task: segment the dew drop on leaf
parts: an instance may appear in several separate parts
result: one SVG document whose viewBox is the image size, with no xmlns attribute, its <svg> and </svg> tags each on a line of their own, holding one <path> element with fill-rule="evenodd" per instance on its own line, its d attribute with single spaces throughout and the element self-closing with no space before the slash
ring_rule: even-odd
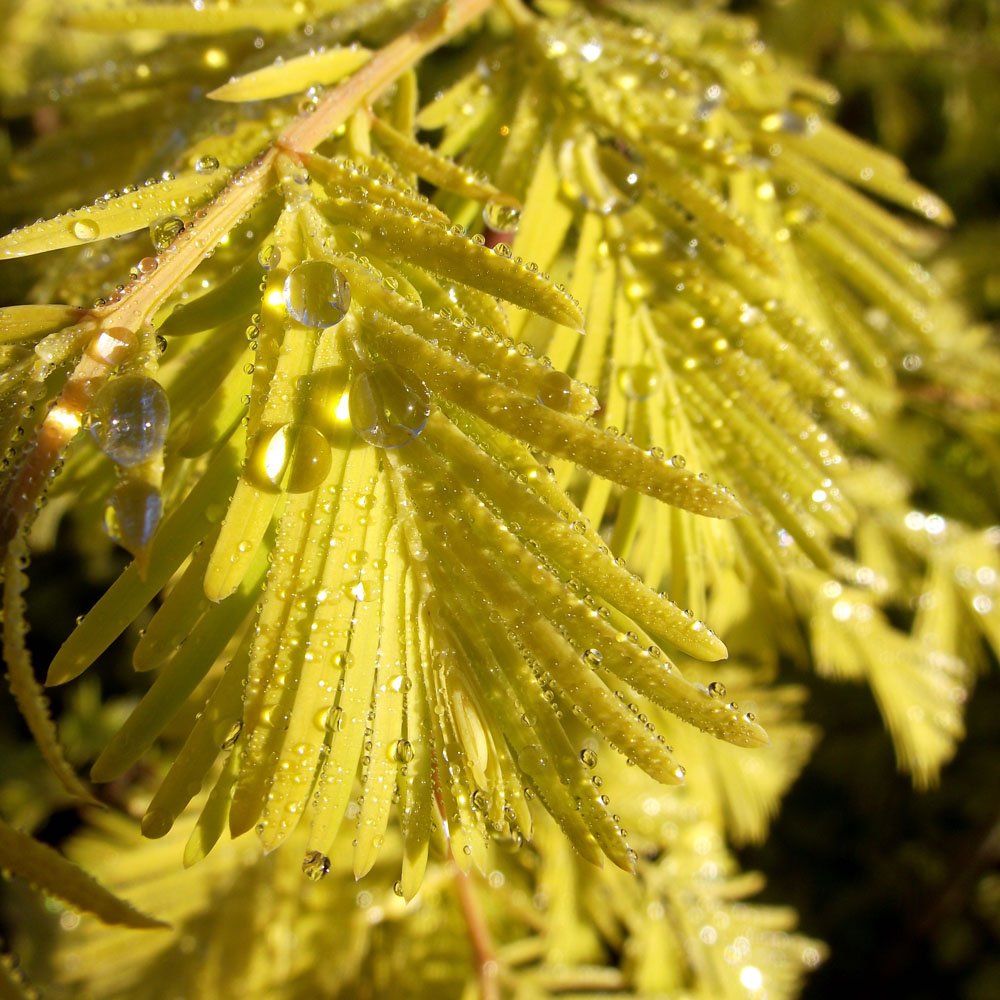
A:
<svg viewBox="0 0 1000 1000">
<path fill-rule="evenodd" d="M 268 244 L 261 248 L 258 254 L 258 262 L 264 269 L 269 271 L 276 267 L 280 262 L 281 258 L 281 252 L 280 248 L 272 244 Z"/>
<path fill-rule="evenodd" d="M 110 367 L 116 366 L 127 360 L 138 349 L 138 340 L 132 331 L 123 327 L 113 327 L 108 329 L 100 331 L 88 345 L 86 349 L 88 356 L 94 360 Z"/>
<path fill-rule="evenodd" d="M 580 758 L 584 765 L 589 768 L 597 767 L 598 759 L 597 753 L 592 748 L 584 748 L 580 753 Z"/>
<path fill-rule="evenodd" d="M 110 499 L 105 514 L 105 523 L 110 537 L 124 548 L 136 556 L 147 549 L 162 516 L 162 498 L 158 489 L 142 480 L 126 480 L 117 486 Z"/>
<path fill-rule="evenodd" d="M 290 270 L 283 287 L 283 299 L 289 315 L 305 326 L 316 329 L 328 328 L 340 322 L 347 313 L 351 299 L 350 287 L 344 275 L 327 261 L 305 261 Z"/>
<path fill-rule="evenodd" d="M 78 240 L 82 242 L 89 242 L 97 239 L 100 234 L 100 229 L 96 222 L 88 219 L 81 219 L 75 221 L 70 224 L 71 234 Z"/>
<path fill-rule="evenodd" d="M 402 367 L 381 363 L 357 373 L 352 383 L 349 396 L 349 410 L 351 421 L 357 434 L 369 444 L 383 448 L 399 447 L 410 442 L 424 430 L 431 410 L 431 397 L 428 388 L 416 375 Z"/>
<path fill-rule="evenodd" d="M 216 157 L 209 155 L 201 156 L 195 163 L 194 168 L 196 172 L 205 174 L 213 172 L 219 168 L 219 161 Z"/>
<path fill-rule="evenodd" d="M 151 242 L 157 251 L 166 250 L 174 241 L 184 229 L 184 222 L 178 216 L 167 216 L 154 221 L 149 228 Z"/>
<path fill-rule="evenodd" d="M 129 467 L 146 460 L 163 446 L 169 422 L 169 404 L 166 393 L 160 384 L 147 376 L 131 375 L 112 380 L 98 393 L 92 409 L 89 430 L 95 442 L 108 457 L 121 466 Z"/>
<path fill-rule="evenodd" d="M 603 660 L 603 654 L 597 648 L 588 648 L 583 654 L 582 658 L 587 665 L 593 667 L 600 666 Z"/>
<path fill-rule="evenodd" d="M 726 690 L 725 685 L 717 681 L 713 681 L 708 686 L 708 692 L 710 696 L 718 700 L 721 700 L 725 698 L 727 693 Z"/>
<path fill-rule="evenodd" d="M 511 245 L 519 227 L 521 214 L 520 210 L 510 205 L 495 201 L 486 203 L 482 215 L 485 228 L 485 245 L 491 248 L 500 243 Z"/>
<path fill-rule="evenodd" d="M 320 881 L 330 872 L 330 860 L 327 856 L 316 850 L 310 850 L 305 853 L 302 863 L 302 870 L 306 877 L 313 881 Z"/>
<path fill-rule="evenodd" d="M 414 756 L 414 751 L 410 741 L 403 739 L 399 739 L 393 744 L 392 753 L 392 758 L 399 763 L 405 764 L 411 761 Z"/>
<path fill-rule="evenodd" d="M 594 207 L 603 214 L 608 214 L 622 212 L 634 205 L 644 190 L 644 166 L 637 154 L 615 142 L 602 142 L 598 147 L 596 156 L 598 164 L 610 189 L 608 198 L 603 205 Z"/>
<path fill-rule="evenodd" d="M 482 215 L 484 223 L 489 228 L 499 232 L 515 234 L 519 225 L 521 213 L 519 209 L 511 205 L 492 200 L 485 205 Z"/>
<path fill-rule="evenodd" d="M 330 444 L 319 430 L 309 423 L 288 423 L 260 431 L 249 445 L 246 469 L 247 478 L 259 488 L 270 492 L 305 493 L 317 488 L 325 479 L 331 466 L 332 452 Z"/>
<path fill-rule="evenodd" d="M 572 379 L 564 372 L 557 370 L 552 370 L 545 373 L 540 381 L 537 396 L 538 401 L 549 408 L 562 412 L 568 410 L 572 402 Z"/>
</svg>

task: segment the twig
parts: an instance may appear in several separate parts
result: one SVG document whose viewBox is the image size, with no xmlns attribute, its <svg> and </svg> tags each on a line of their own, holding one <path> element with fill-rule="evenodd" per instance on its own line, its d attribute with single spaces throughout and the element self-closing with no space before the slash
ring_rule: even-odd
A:
<svg viewBox="0 0 1000 1000">
<path fill-rule="evenodd" d="M 460 909 L 464 918 L 472 947 L 477 969 L 481 1000 L 500 1000 L 500 995 L 498 975 L 499 965 L 491 935 L 474 890 L 470 877 L 455 866 L 455 883 Z"/>
<path fill-rule="evenodd" d="M 454 873 L 454 881 L 460 909 L 464 919 L 472 948 L 480 990 L 480 1000 L 500 1000 L 499 972 L 500 968 L 495 947 L 484 915 L 477 899 L 470 877 L 460 869 L 455 861 L 451 846 L 450 836 L 446 834 L 446 847 L 449 860 Z M 447 830 L 446 811 L 436 769 L 432 767 L 432 781 L 436 806 Z"/>
<path fill-rule="evenodd" d="M 281 152 L 296 156 L 313 150 L 356 111 L 374 100 L 404 72 L 470 24 L 490 7 L 495 0 L 447 0 L 432 14 L 378 51 L 361 69 L 330 92 L 317 106 L 295 119 L 259 157 L 234 175 L 217 196 L 196 214 L 195 222 L 181 233 L 169 249 L 158 255 L 156 268 L 136 279 L 114 303 L 90 310 L 97 331 L 123 328 L 137 333 L 172 292 L 184 281 L 248 211 L 270 190 L 273 164 Z M 0 558 L 5 554 L 11 538 L 30 520 L 66 449 L 80 427 L 83 412 L 78 384 L 86 380 L 90 399 L 112 372 L 110 366 L 96 373 L 86 354 L 71 374 L 66 385 L 0 495 Z"/>
</svg>

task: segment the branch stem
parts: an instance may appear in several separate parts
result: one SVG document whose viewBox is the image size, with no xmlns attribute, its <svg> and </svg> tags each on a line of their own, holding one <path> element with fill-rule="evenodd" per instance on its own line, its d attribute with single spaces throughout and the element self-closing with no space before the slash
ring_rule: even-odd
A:
<svg viewBox="0 0 1000 1000">
<path fill-rule="evenodd" d="M 293 120 L 253 162 L 236 172 L 219 194 L 197 213 L 194 222 L 182 231 L 171 247 L 157 256 L 157 267 L 135 280 L 115 302 L 89 311 L 95 322 L 95 338 L 103 330 L 122 328 L 138 333 L 167 299 L 235 226 L 273 187 L 273 166 L 281 152 L 296 157 L 314 150 L 356 111 L 372 102 L 404 72 L 461 31 L 491 6 L 495 0 L 446 0 L 433 13 L 378 51 L 362 68 L 327 94 L 317 106 Z M 75 368 L 34 441 L 26 447 L 19 469 L 6 481 L 0 496 L 0 555 L 4 554 L 11 539 L 29 520 L 66 449 L 80 425 L 80 383 L 86 383 L 91 399 L 112 371 L 109 367 L 96 371 L 86 353 Z"/>
<path fill-rule="evenodd" d="M 485 917 L 479 904 L 471 878 L 455 866 L 455 883 L 460 909 L 465 921 L 475 961 L 481 1000 L 500 1000 L 500 993 L 498 976 L 499 966 L 494 945 Z"/>
</svg>

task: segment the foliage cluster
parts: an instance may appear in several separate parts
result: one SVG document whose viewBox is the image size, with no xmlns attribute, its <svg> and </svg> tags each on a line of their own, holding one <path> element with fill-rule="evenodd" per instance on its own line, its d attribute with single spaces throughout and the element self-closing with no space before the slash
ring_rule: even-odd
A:
<svg viewBox="0 0 1000 1000">
<path fill-rule="evenodd" d="M 762 882 L 737 868 L 730 847 L 759 840 L 818 737 L 788 667 L 870 685 L 903 768 L 924 788 L 955 752 L 973 679 L 1000 647 L 1000 555 L 997 528 L 1000 353 L 923 264 L 952 214 L 896 161 L 833 123 L 838 94 L 762 44 L 752 23 L 711 2 L 410 1 L 8 3 L 6 113 L 38 134 L 10 148 L 1 207 L 11 218 L 47 216 L 0 239 L 18 303 L 0 310 L 4 652 L 13 696 L 52 776 L 38 782 L 20 747 L 3 785 L 5 817 L 30 828 L 68 800 L 92 804 L 66 852 L 108 888 L 3 822 L 3 864 L 68 905 L 33 909 L 12 944 L 50 996 L 461 996 L 793 997 L 825 947 L 796 933 L 793 910 L 747 902 Z M 96 524 L 132 559 L 50 656 L 47 684 L 71 684 L 57 733 L 26 642 L 27 560 L 70 547 L 96 573 L 111 559 Z M 135 673 L 110 675 L 123 634 Z M 7 989 L 31 995 L 31 983 L 4 967 Z M 41 32 L 49 15 L 64 25 L 52 47 Z"/>
</svg>

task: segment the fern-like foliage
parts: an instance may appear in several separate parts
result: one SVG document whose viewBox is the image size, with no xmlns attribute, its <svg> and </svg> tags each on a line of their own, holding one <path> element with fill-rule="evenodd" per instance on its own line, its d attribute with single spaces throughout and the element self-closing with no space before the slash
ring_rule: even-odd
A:
<svg viewBox="0 0 1000 1000">
<path fill-rule="evenodd" d="M 545 943 L 500 967 L 538 962 L 523 996 L 572 991 L 551 968 L 602 964 L 610 950 L 626 956 L 617 978 L 583 977 L 584 988 L 676 995 L 693 977 L 715 997 L 760 987 L 742 941 L 760 941 L 773 991 L 789 995 L 820 950 L 787 935 L 788 917 L 745 912 L 720 838 L 758 839 L 816 735 L 798 719 L 799 692 L 769 687 L 783 658 L 871 684 L 905 767 L 927 784 L 953 752 L 981 639 L 998 644 L 996 543 L 989 531 L 912 505 L 919 465 L 908 460 L 921 399 L 975 397 L 951 419 L 955 437 L 987 440 L 996 431 L 997 381 L 966 377 L 969 342 L 929 272 L 917 263 L 951 213 L 892 160 L 829 121 L 835 92 L 774 58 L 747 23 L 706 4 L 450 2 L 419 20 L 423 3 L 309 4 L 60 4 L 68 25 L 104 36 L 105 68 L 54 85 L 61 122 L 11 162 L 3 207 L 54 213 L 67 197 L 92 204 L 10 232 L 0 247 L 28 279 L 34 254 L 65 251 L 33 284 L 32 303 L 0 310 L 4 647 L 15 693 L 38 743 L 72 795 L 89 795 L 64 760 L 28 657 L 22 602 L 28 549 L 52 534 L 42 500 L 104 526 L 134 560 L 70 635 L 48 668 L 48 684 L 68 683 L 96 663 L 159 597 L 132 660 L 157 676 L 91 769 L 95 783 L 123 780 L 163 737 L 176 746 L 143 810 L 142 833 L 172 844 L 181 823 L 187 864 L 204 861 L 201 897 L 170 888 L 169 915 L 226 953 L 223 910 L 272 893 L 270 927 L 290 919 L 285 861 L 217 843 L 255 830 L 265 852 L 289 840 L 305 872 L 337 884 L 303 904 L 318 954 L 352 876 L 374 873 L 406 900 L 443 891 L 441 857 L 487 874 L 510 845 L 536 845 L 505 862 L 536 895 L 576 866 L 551 821 L 587 862 L 610 861 L 640 878 L 590 874 Z M 289 964 L 281 997 L 356 990 L 384 917 L 404 907 L 387 895 L 374 922 L 358 916 L 337 981 Z M 178 957 L 149 938 L 148 953 L 112 961 L 91 995 L 136 995 L 136 977 Z M 212 973 L 268 993 L 270 958 L 254 954 L 245 973 L 220 963 Z M 388 933 L 403 964 L 434 941 L 415 929 L 411 939 Z M 16 113 L 32 107 L 38 94 L 12 82 L 8 99 Z M 691 768 L 690 788 L 637 792 L 639 781 L 679 784 Z M 145 882 L 154 848 L 135 849 L 136 879 Z M 993 348 L 978 344 L 982 372 L 998 366 Z M 715 931 L 677 929 L 699 913 Z M 450 58 L 420 62 L 458 37 Z M 636 908 L 661 915 L 637 925 Z"/>
</svg>

